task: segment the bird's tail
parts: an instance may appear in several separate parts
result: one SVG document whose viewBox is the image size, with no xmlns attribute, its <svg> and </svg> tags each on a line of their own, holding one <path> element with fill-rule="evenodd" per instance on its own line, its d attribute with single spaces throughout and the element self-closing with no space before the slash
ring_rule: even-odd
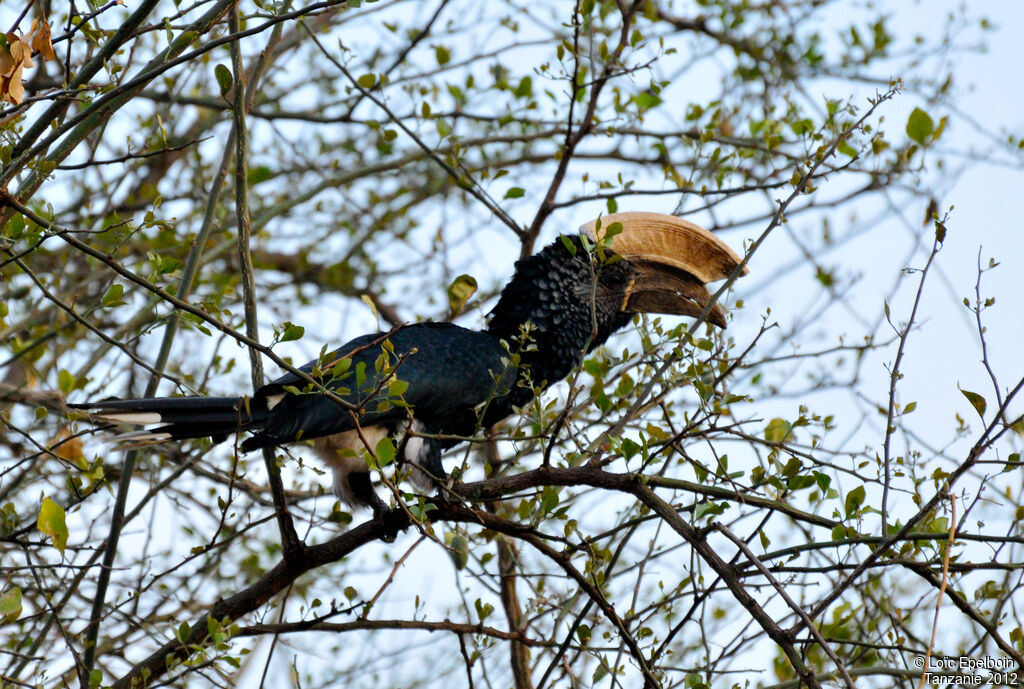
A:
<svg viewBox="0 0 1024 689">
<path fill-rule="evenodd" d="M 144 445 L 173 440 L 210 437 L 219 442 L 232 433 L 260 426 L 268 414 L 266 401 L 235 397 L 168 397 L 170 398 L 114 399 L 82 404 L 73 404 L 68 407 L 85 411 L 97 420 L 113 424 L 141 425 L 162 424 L 158 427 L 121 434 L 116 439 L 135 445 Z"/>
</svg>

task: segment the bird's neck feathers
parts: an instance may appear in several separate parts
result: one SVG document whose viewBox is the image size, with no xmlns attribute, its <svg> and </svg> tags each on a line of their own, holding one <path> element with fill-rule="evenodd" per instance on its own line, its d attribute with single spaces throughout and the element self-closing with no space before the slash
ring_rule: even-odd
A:
<svg viewBox="0 0 1024 689">
<path fill-rule="evenodd" d="M 508 342 L 513 351 L 520 351 L 522 363 L 527 364 L 534 384 L 552 383 L 563 378 L 580 363 L 585 353 L 604 343 L 610 335 L 627 324 L 631 316 L 620 312 L 621 297 L 607 292 L 596 278 L 598 272 L 604 270 L 625 270 L 621 263 L 605 267 L 594 266 L 579 236 L 561 237 L 535 255 L 518 261 L 512 279 L 504 288 L 498 302 L 490 314 L 488 332 Z M 567 248 L 565 239 L 575 248 L 574 253 Z M 528 333 L 524 347 L 524 331 Z"/>
</svg>

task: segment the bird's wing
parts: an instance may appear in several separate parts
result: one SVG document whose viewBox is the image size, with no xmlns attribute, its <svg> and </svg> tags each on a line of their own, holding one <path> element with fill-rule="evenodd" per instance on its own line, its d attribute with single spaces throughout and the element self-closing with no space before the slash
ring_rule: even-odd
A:
<svg viewBox="0 0 1024 689">
<path fill-rule="evenodd" d="M 429 427 L 448 427 L 454 422 L 460 430 L 475 408 L 507 390 L 514 376 L 498 338 L 486 333 L 469 330 L 449 323 L 422 323 L 404 327 L 392 332 L 367 335 L 352 340 L 330 354 L 302 367 L 348 405 L 341 404 L 293 374 L 284 375 L 258 391 L 256 397 L 265 399 L 270 410 L 262 431 L 242 446 L 249 449 L 339 433 L 354 428 L 353 414 L 366 426 L 392 422 L 410 413 Z"/>
</svg>

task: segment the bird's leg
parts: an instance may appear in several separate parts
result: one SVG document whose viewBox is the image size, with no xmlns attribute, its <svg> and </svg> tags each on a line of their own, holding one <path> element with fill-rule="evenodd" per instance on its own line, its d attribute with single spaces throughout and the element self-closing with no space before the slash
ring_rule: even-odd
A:
<svg viewBox="0 0 1024 689">
<path fill-rule="evenodd" d="M 378 495 L 372 484 L 370 471 L 356 471 L 348 474 L 347 479 L 351 494 L 358 502 L 368 506 L 372 509 L 374 519 L 382 521 L 383 529 L 381 540 L 389 543 L 394 542 L 399 531 L 404 529 L 401 518 L 402 514 L 400 509 L 394 509 L 388 506 Z"/>
<path fill-rule="evenodd" d="M 426 438 L 421 452 L 418 463 L 422 473 L 428 476 L 430 482 L 436 490 L 435 499 L 440 503 L 447 503 L 446 491 L 450 488 L 451 483 L 450 478 L 445 471 L 441 459 L 441 449 L 440 442 L 435 438 Z"/>
</svg>

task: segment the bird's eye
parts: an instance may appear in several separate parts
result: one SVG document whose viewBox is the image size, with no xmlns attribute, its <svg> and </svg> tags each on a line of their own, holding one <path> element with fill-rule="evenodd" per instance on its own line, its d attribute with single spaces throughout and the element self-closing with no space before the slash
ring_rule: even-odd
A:
<svg viewBox="0 0 1024 689">
<path fill-rule="evenodd" d="M 628 281 L 628 276 L 627 271 L 616 269 L 619 267 L 608 267 L 603 270 L 600 275 L 600 282 L 607 287 L 612 288 L 618 288 L 624 286 Z"/>
</svg>

